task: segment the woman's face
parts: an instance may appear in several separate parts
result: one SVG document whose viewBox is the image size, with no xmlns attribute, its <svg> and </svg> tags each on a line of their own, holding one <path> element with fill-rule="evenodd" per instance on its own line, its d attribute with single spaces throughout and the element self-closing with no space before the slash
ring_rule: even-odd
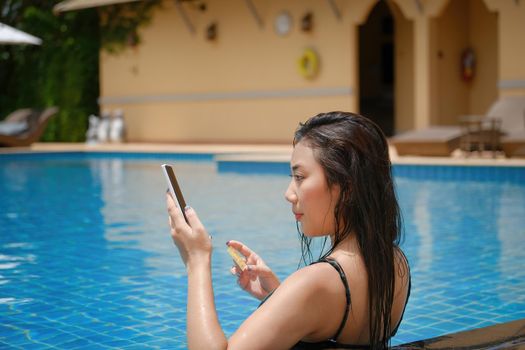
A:
<svg viewBox="0 0 525 350">
<path fill-rule="evenodd" d="M 333 234 L 335 230 L 335 222 L 334 209 L 339 196 L 339 186 L 333 186 L 329 189 L 323 169 L 314 156 L 313 149 L 306 143 L 301 141 L 295 146 L 292 154 L 291 163 L 292 179 L 285 194 L 286 199 L 292 204 L 292 210 L 296 219 L 300 223 L 302 231 L 306 236 L 312 237 Z"/>
</svg>

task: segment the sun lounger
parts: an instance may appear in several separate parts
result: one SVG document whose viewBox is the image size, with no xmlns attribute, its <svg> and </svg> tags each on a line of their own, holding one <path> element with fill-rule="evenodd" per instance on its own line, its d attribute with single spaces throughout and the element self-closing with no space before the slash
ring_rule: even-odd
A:
<svg viewBox="0 0 525 350">
<path fill-rule="evenodd" d="M 501 120 L 501 130 L 507 133 L 511 133 L 518 130 L 525 130 L 525 96 L 507 96 L 499 99 L 493 104 L 487 113 L 487 117 L 497 118 Z"/>
<path fill-rule="evenodd" d="M 30 145 L 39 140 L 45 129 L 51 117 L 58 112 L 58 107 L 50 107 L 40 113 L 32 111 L 31 113 L 19 113 L 15 115 L 11 114 L 1 123 L 0 132 L 0 146 L 21 147 Z"/>
<path fill-rule="evenodd" d="M 499 99 L 490 109 L 487 114 L 489 116 L 501 119 L 501 129 L 504 134 L 501 138 L 501 145 L 506 156 L 508 157 L 525 156 L 525 96 L 507 96 Z"/>
<path fill-rule="evenodd" d="M 18 109 L 9 114 L 3 121 L 4 122 L 18 122 L 27 120 L 32 113 L 34 113 L 34 110 L 30 108 L 25 108 L 23 109 Z"/>
<path fill-rule="evenodd" d="M 474 117 L 478 119 L 478 130 L 470 130 L 467 123 L 463 123 L 459 126 L 435 126 L 420 130 L 409 131 L 391 138 L 390 142 L 394 145 L 399 155 L 442 156 L 449 156 L 455 149 L 460 147 L 465 152 L 486 150 L 496 152 L 502 149 L 507 157 L 518 156 L 525 156 L 525 96 L 505 96 L 497 100 L 491 107 L 485 116 L 464 116 L 463 119 Z M 488 123 L 492 127 L 486 127 Z"/>
<path fill-rule="evenodd" d="M 389 140 L 396 148 L 398 155 L 438 156 L 449 156 L 453 151 L 459 147 L 462 132 L 460 126 L 434 126 L 425 129 L 410 131 L 394 136 Z"/>
<path fill-rule="evenodd" d="M 502 147 L 504 152 L 507 157 L 525 157 L 525 129 L 520 130 L 508 133 L 502 137 L 501 142 Z"/>
</svg>

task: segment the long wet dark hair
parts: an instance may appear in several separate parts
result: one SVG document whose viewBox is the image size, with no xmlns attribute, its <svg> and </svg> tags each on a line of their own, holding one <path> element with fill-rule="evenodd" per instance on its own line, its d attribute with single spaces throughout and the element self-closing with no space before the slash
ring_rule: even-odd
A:
<svg viewBox="0 0 525 350">
<path fill-rule="evenodd" d="M 391 330 L 391 316 L 394 293 L 395 273 L 394 261 L 395 249 L 401 238 L 402 221 L 394 187 L 387 141 L 381 129 L 369 119 L 356 114 L 345 112 L 330 112 L 318 114 L 299 126 L 295 134 L 293 145 L 303 142 L 313 149 L 314 155 L 324 170 L 329 188 L 335 185 L 340 186 L 340 195 L 335 207 L 335 230 L 332 243 L 329 249 L 321 252 L 321 258 L 330 255 L 336 246 L 350 235 L 355 234 L 367 270 L 368 280 L 369 320 L 369 339 L 371 348 L 387 348 Z M 304 263 L 313 258 L 310 249 L 311 239 L 305 236 L 298 228 L 302 243 L 302 259 Z"/>
</svg>

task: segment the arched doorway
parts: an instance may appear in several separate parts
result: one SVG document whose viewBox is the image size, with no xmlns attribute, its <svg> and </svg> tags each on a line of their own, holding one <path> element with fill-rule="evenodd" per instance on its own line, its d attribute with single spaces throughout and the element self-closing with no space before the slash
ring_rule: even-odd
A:
<svg viewBox="0 0 525 350">
<path fill-rule="evenodd" d="M 359 105 L 360 113 L 374 120 L 382 129 L 387 136 L 393 135 L 395 123 L 394 116 L 394 83 L 395 76 L 394 55 L 395 51 L 394 40 L 394 19 L 391 10 L 385 1 L 379 1 L 374 7 L 365 23 L 359 27 Z"/>
</svg>

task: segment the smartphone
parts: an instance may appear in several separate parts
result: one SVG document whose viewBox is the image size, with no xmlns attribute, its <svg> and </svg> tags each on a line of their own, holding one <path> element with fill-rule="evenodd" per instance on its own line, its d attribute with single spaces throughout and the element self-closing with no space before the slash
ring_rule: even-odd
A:
<svg viewBox="0 0 525 350">
<path fill-rule="evenodd" d="M 186 207 L 186 203 L 181 190 L 179 186 L 172 166 L 167 164 L 162 164 L 161 166 L 165 175 L 169 190 L 172 196 L 178 203 L 178 205 L 183 215 L 186 222 L 188 223 L 188 220 L 185 214 L 184 208 Z"/>
</svg>

